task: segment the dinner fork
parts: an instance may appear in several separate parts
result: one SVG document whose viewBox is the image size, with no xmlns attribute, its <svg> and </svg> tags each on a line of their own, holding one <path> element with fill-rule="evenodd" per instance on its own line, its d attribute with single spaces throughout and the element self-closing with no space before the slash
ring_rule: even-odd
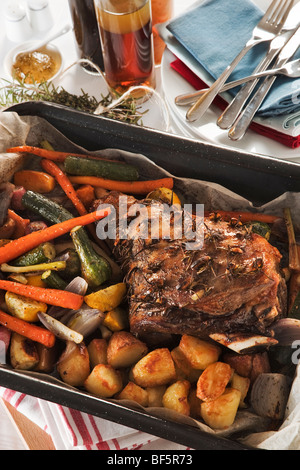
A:
<svg viewBox="0 0 300 470">
<path fill-rule="evenodd" d="M 274 75 L 266 78 L 255 93 L 245 108 L 238 117 L 232 127 L 229 131 L 228 136 L 233 140 L 240 140 L 244 135 L 251 123 L 256 113 L 260 107 L 277 77 Z M 280 53 L 275 63 L 274 67 L 277 68 L 285 65 L 288 61 L 295 53 L 299 47 L 300 41 L 300 24 L 297 29 Z"/>
<path fill-rule="evenodd" d="M 259 79 L 263 77 L 277 75 L 282 75 L 286 76 L 290 78 L 300 78 L 300 59 L 296 59 L 289 62 L 285 65 L 281 67 L 273 68 L 268 69 L 260 72 L 254 73 L 248 76 L 227 83 L 222 87 L 221 91 L 222 93 L 251 81 Z M 195 102 L 196 98 L 207 92 L 208 88 L 207 88 L 196 91 L 196 93 L 187 94 L 178 96 L 178 101 L 175 100 L 175 103 L 181 106 Z"/>
<path fill-rule="evenodd" d="M 186 117 L 188 121 L 194 121 L 202 117 L 222 88 L 224 84 L 235 68 L 248 51 L 255 46 L 263 42 L 270 41 L 281 32 L 288 15 L 293 5 L 294 0 L 273 0 L 271 4 L 262 18 L 253 30 L 251 37 L 243 48 L 227 68 L 223 72 L 206 93 L 199 98 L 190 108 L 187 112 Z"/>
</svg>

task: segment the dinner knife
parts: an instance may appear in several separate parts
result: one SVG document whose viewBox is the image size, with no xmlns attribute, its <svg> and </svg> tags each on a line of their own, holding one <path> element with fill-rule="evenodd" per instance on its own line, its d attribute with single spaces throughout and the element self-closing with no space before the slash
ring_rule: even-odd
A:
<svg viewBox="0 0 300 470">
<path fill-rule="evenodd" d="M 243 137 L 251 123 L 256 113 L 276 80 L 277 76 L 270 77 L 267 77 L 256 92 L 250 102 L 241 113 L 228 133 L 229 137 L 234 141 L 239 140 Z M 274 67 L 280 67 L 287 63 L 287 62 L 295 53 L 299 47 L 300 43 L 300 25 L 279 53 L 277 60 L 275 62 Z"/>
<path fill-rule="evenodd" d="M 247 83 L 241 88 L 233 99 L 217 120 L 217 125 L 222 129 L 227 129 L 231 128 L 242 110 L 250 95 L 255 88 L 259 80 L 260 79 L 256 79 L 248 83 Z M 271 41 L 270 46 L 266 55 L 261 61 L 255 70 L 253 74 L 267 70 L 268 67 L 273 61 L 287 42 L 295 30 L 289 31 L 277 36 Z"/>
</svg>

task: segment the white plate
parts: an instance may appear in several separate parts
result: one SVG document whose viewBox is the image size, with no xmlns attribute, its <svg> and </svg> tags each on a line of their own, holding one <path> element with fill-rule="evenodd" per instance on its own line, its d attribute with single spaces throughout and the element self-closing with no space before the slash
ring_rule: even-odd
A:
<svg viewBox="0 0 300 470">
<path fill-rule="evenodd" d="M 227 132 L 219 128 L 216 123 L 218 117 L 221 113 L 221 110 L 215 106 L 212 106 L 201 119 L 193 123 L 188 122 L 185 117 L 188 107 L 177 106 L 174 101 L 177 95 L 195 91 L 191 85 L 175 71 L 171 68 L 170 64 L 176 58 L 171 51 L 176 52 L 173 47 L 172 43 L 172 39 L 167 41 L 168 47 L 164 52 L 161 69 L 162 90 L 172 118 L 173 128 L 175 132 L 188 137 L 235 149 L 240 149 L 252 153 L 269 156 L 300 163 L 300 148 L 296 149 L 292 149 L 271 139 L 260 135 L 249 129 L 241 141 L 235 142 L 229 139 Z M 205 81 L 206 75 L 204 70 L 197 63 L 195 72 Z M 175 55 L 180 58 L 180 55 Z"/>
</svg>

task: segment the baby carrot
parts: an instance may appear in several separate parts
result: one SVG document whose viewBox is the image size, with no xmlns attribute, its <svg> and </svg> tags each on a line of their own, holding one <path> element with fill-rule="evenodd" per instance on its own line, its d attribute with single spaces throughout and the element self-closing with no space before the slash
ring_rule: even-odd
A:
<svg viewBox="0 0 300 470">
<path fill-rule="evenodd" d="M 0 289 L 10 292 L 39 301 L 43 302 L 47 304 L 56 306 L 63 307 L 70 309 L 78 309 L 82 306 L 83 300 L 82 296 L 68 291 L 48 288 L 44 288 L 12 281 L 4 280 L 0 280 Z"/>
<path fill-rule="evenodd" d="M 209 217 L 210 214 L 218 214 L 225 220 L 229 220 L 233 218 L 240 219 L 242 223 L 243 222 L 259 221 L 264 223 L 271 224 L 275 222 L 277 220 L 281 218 L 280 217 L 261 213 L 255 213 L 243 211 L 231 211 L 217 210 L 215 211 L 205 211 L 204 213 L 205 217 Z"/>
<path fill-rule="evenodd" d="M 25 235 L 25 231 L 30 222 L 30 219 L 25 219 L 18 215 L 17 213 L 10 209 L 8 209 L 8 216 L 15 221 L 16 227 L 14 232 L 13 235 L 14 238 L 18 238 Z"/>
<path fill-rule="evenodd" d="M 69 178 L 59 167 L 56 163 L 50 160 L 44 159 L 41 162 L 43 169 L 51 174 L 55 179 L 61 187 L 67 196 L 71 201 L 78 212 L 82 216 L 88 213 L 84 205 L 78 196 Z M 97 243 L 101 242 L 97 237 L 95 228 L 92 224 L 87 226 L 87 228 Z"/>
<path fill-rule="evenodd" d="M 100 211 L 95 211 L 81 216 L 66 220 L 60 223 L 48 227 L 42 230 L 35 231 L 12 241 L 6 245 L 0 247 L 0 264 L 9 262 L 10 260 L 14 259 L 39 245 L 41 243 L 49 241 L 59 237 L 71 231 L 75 227 L 88 225 L 101 219 L 109 215 L 110 211 L 108 208 Z"/>
<path fill-rule="evenodd" d="M 89 184 L 95 187 L 100 187 L 104 189 L 123 192 L 123 193 L 136 194 L 147 194 L 153 190 L 161 187 L 165 187 L 169 189 L 173 189 L 173 179 L 168 177 L 156 180 L 140 181 L 118 181 L 106 179 L 98 177 L 88 176 L 70 176 L 69 178 L 72 184 Z"/>
<path fill-rule="evenodd" d="M 64 162 L 66 158 L 71 155 L 86 158 L 90 158 L 111 161 L 97 156 L 94 156 L 65 152 L 58 151 L 42 148 L 26 145 L 21 146 L 11 147 L 7 149 L 7 153 L 28 153 L 47 159 L 59 162 Z"/>
<path fill-rule="evenodd" d="M 54 334 L 48 330 L 44 328 L 32 324 L 18 318 L 10 315 L 0 310 L 0 325 L 4 326 L 10 330 L 15 332 L 33 341 L 38 342 L 49 348 L 53 347 L 56 339 Z"/>
</svg>

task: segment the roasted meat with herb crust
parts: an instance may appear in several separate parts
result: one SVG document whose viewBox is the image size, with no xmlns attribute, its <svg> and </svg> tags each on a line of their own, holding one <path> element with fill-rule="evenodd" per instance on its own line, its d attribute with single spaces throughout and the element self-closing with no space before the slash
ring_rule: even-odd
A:
<svg viewBox="0 0 300 470">
<path fill-rule="evenodd" d="M 121 239 L 117 236 L 112 250 L 123 267 L 128 288 L 130 328 L 134 334 L 162 333 L 183 334 L 205 337 L 215 333 L 260 335 L 272 336 L 271 328 L 273 323 L 286 314 L 286 283 L 280 272 L 281 253 L 265 239 L 234 219 L 227 222 L 213 215 L 204 219 L 202 226 L 205 241 L 202 247 L 196 250 L 187 250 L 187 238 L 156 239 L 148 238 Z M 102 203 L 111 204 L 116 210 L 116 216 L 118 220 L 118 209 L 119 193 L 111 192 L 103 200 L 96 201 L 95 205 Z M 151 205 L 150 200 L 137 201 L 143 203 L 149 212 Z M 128 197 L 128 210 L 136 201 L 133 197 Z M 164 220 L 154 222 L 160 224 L 162 234 L 164 230 Z M 126 213 L 127 221 L 132 221 L 132 217 Z M 171 225 L 175 221 L 171 217 Z"/>
</svg>

